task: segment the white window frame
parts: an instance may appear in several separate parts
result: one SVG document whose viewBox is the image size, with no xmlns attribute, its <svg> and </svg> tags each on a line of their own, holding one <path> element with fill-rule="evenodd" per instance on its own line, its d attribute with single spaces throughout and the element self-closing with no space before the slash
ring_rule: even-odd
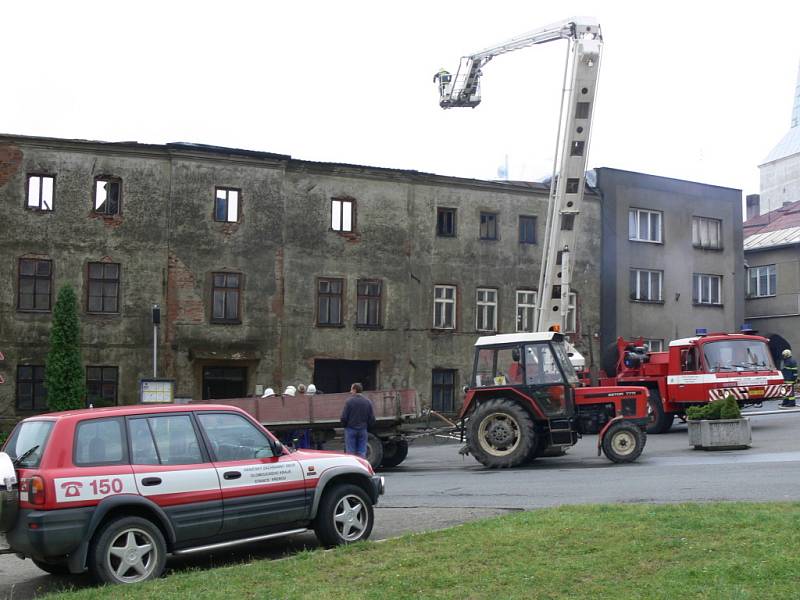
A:
<svg viewBox="0 0 800 600">
<path fill-rule="evenodd" d="M 493 332 L 497 331 L 497 308 L 498 304 L 497 299 L 498 292 L 496 288 L 476 288 L 476 330 Z"/>
<path fill-rule="evenodd" d="M 524 289 L 526 290 L 516 290 L 516 332 L 533 332 L 535 317 L 537 294 L 535 290 Z"/>
<path fill-rule="evenodd" d="M 722 221 L 719 219 L 706 217 L 694 216 L 692 223 L 692 232 L 693 246 L 698 248 L 709 249 L 722 249 Z M 714 236 L 710 233 L 715 230 Z"/>
<path fill-rule="evenodd" d="M 659 244 L 663 242 L 663 212 L 636 208 L 629 208 L 629 240 L 640 242 L 657 243 Z M 641 236 L 641 222 L 644 217 L 647 221 L 647 226 L 646 228 L 647 234 L 646 238 Z M 651 234 L 653 229 L 651 220 L 657 217 L 656 239 L 652 239 Z"/>
<path fill-rule="evenodd" d="M 634 268 L 630 270 L 631 275 L 636 274 L 636 283 L 634 297 L 630 300 L 638 302 L 663 302 L 663 271 L 647 269 L 638 269 Z M 653 298 L 652 289 L 653 285 L 652 281 L 653 275 L 657 275 L 658 283 L 658 298 Z M 643 285 L 643 275 L 646 275 L 646 285 Z M 646 297 L 643 297 L 644 288 L 646 288 Z"/>
<path fill-rule="evenodd" d="M 343 198 L 331 198 L 331 231 L 346 233 L 353 232 L 355 221 L 354 215 L 355 202 L 353 199 Z"/>
<path fill-rule="evenodd" d="M 755 298 L 776 296 L 777 279 L 776 268 L 775 264 L 767 265 L 748 267 L 748 287 L 747 291 L 748 297 Z M 766 280 L 766 286 L 762 286 L 762 279 Z"/>
<path fill-rule="evenodd" d="M 722 305 L 722 276 L 714 274 L 693 273 L 693 304 L 698 305 L 706 305 L 717 306 Z M 713 285 L 716 281 L 717 295 L 718 302 L 712 302 L 713 294 Z M 695 292 L 696 287 L 699 293 L 696 297 Z"/>
<path fill-rule="evenodd" d="M 577 333 L 577 293 L 573 292 L 570 292 L 568 298 L 567 313 L 565 317 L 564 328 L 564 333 Z"/>
<path fill-rule="evenodd" d="M 664 340 L 656 338 L 645 338 L 644 343 L 650 352 L 664 352 Z"/>
<path fill-rule="evenodd" d="M 215 221 L 231 223 L 239 222 L 240 204 L 240 190 L 236 188 L 224 187 L 215 187 L 214 216 Z M 220 201 L 225 201 L 225 211 L 224 218 L 218 218 L 217 210 L 217 206 Z"/>
<path fill-rule="evenodd" d="M 433 314 L 433 329 L 454 330 L 456 322 L 457 296 L 457 290 L 456 286 L 448 285 L 434 285 L 434 291 Z M 450 320 L 447 319 L 447 307 L 451 306 L 450 316 Z"/>
</svg>

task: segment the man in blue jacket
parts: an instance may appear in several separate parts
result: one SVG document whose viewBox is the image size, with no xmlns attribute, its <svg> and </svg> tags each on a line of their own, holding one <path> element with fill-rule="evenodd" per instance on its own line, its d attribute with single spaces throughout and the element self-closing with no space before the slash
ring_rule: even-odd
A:
<svg viewBox="0 0 800 600">
<path fill-rule="evenodd" d="M 347 400 L 340 419 L 344 427 L 345 437 L 345 451 L 349 454 L 354 454 L 366 459 L 368 429 L 376 423 L 372 404 L 370 400 L 362 395 L 363 387 L 360 383 L 353 383 L 350 389 L 352 396 Z"/>
</svg>

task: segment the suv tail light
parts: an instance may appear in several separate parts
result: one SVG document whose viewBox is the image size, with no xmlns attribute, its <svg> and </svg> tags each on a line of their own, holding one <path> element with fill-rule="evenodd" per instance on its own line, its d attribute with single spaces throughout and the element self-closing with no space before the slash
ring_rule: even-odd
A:
<svg viewBox="0 0 800 600">
<path fill-rule="evenodd" d="M 28 502 L 35 505 L 45 505 L 45 486 L 43 478 L 39 476 L 34 476 L 30 478 L 28 488 Z"/>
</svg>

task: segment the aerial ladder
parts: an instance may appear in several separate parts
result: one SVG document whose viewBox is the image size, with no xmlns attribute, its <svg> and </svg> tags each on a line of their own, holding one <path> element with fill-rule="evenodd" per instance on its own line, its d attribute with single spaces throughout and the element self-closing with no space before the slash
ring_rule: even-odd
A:
<svg viewBox="0 0 800 600">
<path fill-rule="evenodd" d="M 564 39 L 568 42 L 557 138 L 544 238 L 542 266 L 539 279 L 537 306 L 534 321 L 534 331 L 545 331 L 557 325 L 559 330 L 564 330 L 569 309 L 571 274 L 571 252 L 575 247 L 577 231 L 576 223 L 583 200 L 587 159 L 602 44 L 602 36 L 599 24 L 594 18 L 575 17 L 514 37 L 507 41 L 461 58 L 458 69 L 454 75 L 443 69 L 434 76 L 434 82 L 438 84 L 441 108 L 476 107 L 481 101 L 480 79 L 483 67 L 494 57 L 527 47 Z"/>
</svg>

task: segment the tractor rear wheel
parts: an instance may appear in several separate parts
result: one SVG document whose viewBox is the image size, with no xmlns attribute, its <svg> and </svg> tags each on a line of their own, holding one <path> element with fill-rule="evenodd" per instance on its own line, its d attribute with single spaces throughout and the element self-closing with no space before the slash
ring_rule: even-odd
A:
<svg viewBox="0 0 800 600">
<path fill-rule="evenodd" d="M 669 412 L 665 412 L 659 390 L 655 388 L 649 388 L 648 405 L 648 418 L 647 433 L 654 434 L 666 433 L 672 426 L 674 419 L 674 414 Z"/>
<path fill-rule="evenodd" d="M 610 460 L 617 463 L 625 463 L 635 461 L 641 454 L 646 442 L 646 433 L 638 426 L 632 423 L 625 421 L 618 421 L 610 426 L 603 437 L 602 444 L 603 451 Z"/>
<path fill-rule="evenodd" d="M 503 398 L 489 400 L 479 405 L 469 419 L 467 434 L 467 443 L 470 453 L 485 466 L 491 468 L 505 468 L 518 466 L 529 460 L 536 440 L 533 420 L 519 403 Z"/>
</svg>

